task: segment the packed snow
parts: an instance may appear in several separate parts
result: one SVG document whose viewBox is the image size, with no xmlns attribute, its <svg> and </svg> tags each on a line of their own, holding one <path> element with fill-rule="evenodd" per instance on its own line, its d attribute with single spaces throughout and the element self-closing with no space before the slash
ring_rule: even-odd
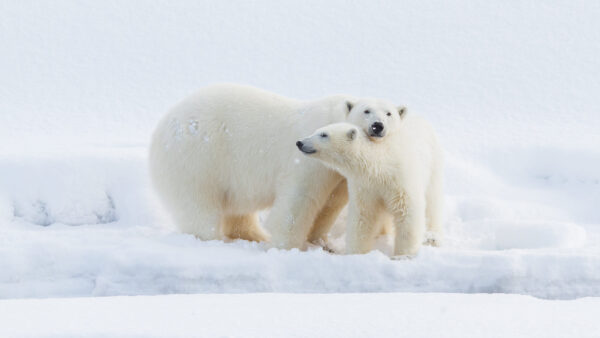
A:
<svg viewBox="0 0 600 338">
<path fill-rule="evenodd" d="M 45 158 L 3 160 L 0 168 L 11 175 L 3 176 L 1 184 L 10 197 L 4 204 L 4 222 L 0 230 L 0 254 L 2 265 L 0 272 L 0 298 L 132 295 L 177 293 L 250 292 L 377 292 L 405 291 L 424 292 L 500 292 L 528 294 L 546 298 L 573 298 L 600 294 L 600 249 L 584 226 L 572 222 L 547 219 L 520 220 L 527 215 L 542 215 L 550 207 L 494 198 L 459 197 L 448 191 L 447 240 L 443 248 L 424 247 L 415 259 L 403 261 L 390 260 L 392 238 L 380 238 L 377 250 L 368 255 L 335 255 L 314 246 L 306 252 L 271 249 L 265 244 L 236 241 L 231 243 L 199 241 L 192 236 L 177 233 L 154 196 L 146 174 L 144 148 L 93 152 L 95 156 L 54 154 Z M 332 248 L 343 253 L 343 214 L 332 234 Z"/>
<path fill-rule="evenodd" d="M 600 4 L 593 2 L 512 3 L 382 2 L 376 4 L 336 1 L 327 3 L 285 2 L 67 2 L 13 2 L 0 4 L 0 213 L 0 298 L 28 298 L 206 293 L 288 292 L 293 293 L 377 292 L 514 293 L 559 299 L 600 296 L 600 95 Z M 152 128 L 168 108 L 198 87 L 221 81 L 246 83 L 294 97 L 309 99 L 337 93 L 388 98 L 427 118 L 438 132 L 446 151 L 446 241 L 441 248 L 426 247 L 412 260 L 389 260 L 390 238 L 380 238 L 377 250 L 365 255 L 343 256 L 343 215 L 330 234 L 335 255 L 313 246 L 307 252 L 276 250 L 263 243 L 236 242 L 204 242 L 177 232 L 154 194 L 147 175 L 146 153 Z M 587 300 L 578 303 L 585 309 L 597 304 Z"/>
<path fill-rule="evenodd" d="M 407 294 L 380 294 L 246 294 L 190 295 L 49 299 L 3 300 L 0 309 L 0 335 L 4 337 L 242 337 L 445 337 L 453 338 L 484 337 L 528 337 L 562 338 L 566 337 L 593 338 L 600 336 L 600 328 L 597 324 L 597 310 L 600 305 L 600 298 L 587 298 L 569 301 L 541 300 L 526 296 L 512 295 Z"/>
</svg>

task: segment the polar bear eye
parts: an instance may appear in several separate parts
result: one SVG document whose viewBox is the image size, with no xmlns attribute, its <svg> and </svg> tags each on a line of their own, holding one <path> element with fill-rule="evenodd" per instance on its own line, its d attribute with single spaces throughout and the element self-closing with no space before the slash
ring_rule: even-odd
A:
<svg viewBox="0 0 600 338">
<path fill-rule="evenodd" d="M 320 136 L 322 138 L 327 138 L 328 136 L 328 134 L 326 133 L 321 133 Z"/>
<path fill-rule="evenodd" d="M 365 109 L 364 114 L 370 114 L 370 110 L 366 110 Z"/>
<path fill-rule="evenodd" d="M 391 112 L 387 112 L 386 116 L 387 114 L 387 116 L 391 116 Z"/>
</svg>

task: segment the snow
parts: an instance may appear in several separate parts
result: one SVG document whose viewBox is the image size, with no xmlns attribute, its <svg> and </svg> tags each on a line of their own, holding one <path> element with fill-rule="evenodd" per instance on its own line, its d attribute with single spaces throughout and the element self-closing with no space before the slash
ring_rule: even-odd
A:
<svg viewBox="0 0 600 338">
<path fill-rule="evenodd" d="M 283 292 L 294 293 L 384 292 L 513 293 L 557 300 L 600 296 L 600 116 L 600 22 L 600 3 L 567 1 L 507 3 L 387 2 L 264 2 L 224 1 L 214 2 L 62 1 L 58 2 L 5 2 L 0 4 L 0 214 L 0 298 L 30 298 L 215 293 Z M 268 245 L 244 242 L 203 242 L 175 231 L 148 182 L 146 155 L 151 130 L 168 108 L 197 88 L 220 80 L 250 84 L 304 100 L 336 93 L 383 97 L 408 106 L 409 112 L 423 115 L 434 125 L 446 150 L 446 241 L 442 248 L 425 247 L 414 260 L 389 260 L 390 238 L 380 238 L 375 252 L 358 256 L 334 255 L 313 246 L 306 252 L 269 249 Z M 581 299 L 570 302 L 546 302 L 518 296 L 389 295 L 391 302 L 461 306 L 463 300 L 477 299 L 502 311 L 544 308 L 549 335 L 573 329 L 586 336 L 590 326 L 583 324 L 597 300 Z M 192 295 L 185 297 L 36 300 L 1 300 L 0 311 L 14 307 L 38 308 L 36 318 L 58 328 L 57 314 L 43 307 L 71 306 L 69 312 L 97 304 L 113 305 L 162 299 L 166 307 L 183 307 L 178 314 L 188 320 L 193 302 L 238 302 L 235 296 Z M 267 304 L 247 318 L 240 314 L 240 325 L 263 313 L 268 317 L 287 296 L 305 304 L 304 316 L 325 311 L 331 305 L 317 301 L 344 296 L 240 295 L 240 299 Z M 408 328 L 430 332 L 425 319 L 411 324 L 398 305 L 398 317 L 374 316 L 371 320 L 384 325 L 395 319 Z M 332 231 L 331 247 L 343 253 L 343 216 Z M 334 310 L 347 314 L 339 324 L 356 322 L 340 301 Z M 506 333 L 505 317 L 485 335 Z M 579 315 L 558 323 L 547 318 L 568 315 L 570 307 Z M 378 303 L 382 296 L 352 295 L 361 301 Z M 456 316 L 477 316 L 480 311 L 467 309 Z M 132 333 L 148 334 L 140 321 Z M 195 120 L 176 128 L 196 130 Z M 75 334 L 83 327 L 55 333 Z M 90 328 L 90 334 L 112 333 Z M 529 317 L 515 315 L 512 320 L 524 321 Z"/>
<path fill-rule="evenodd" d="M 86 337 L 265 337 L 363 337 L 367 336 L 388 337 L 558 337 L 599 337 L 600 327 L 597 323 L 597 310 L 600 305 L 599 298 L 586 298 L 573 301 L 552 301 L 513 295 L 403 294 L 268 294 L 188 295 L 24 300 L 0 300 L 0 317 L 3 323 L 0 327 L 0 335 L 14 337 L 63 337 L 67 336 Z"/>
<path fill-rule="evenodd" d="M 149 183 L 145 159 L 145 147 L 115 147 L 38 155 L 8 156 L 0 161 L 0 189 L 3 193 L 0 233 L 0 298 L 135 295 L 152 295 L 170 293 L 290 292 L 462 292 L 469 293 L 486 292 L 521 293 L 546 298 L 571 298 L 600 295 L 600 251 L 596 227 L 578 222 L 548 205 L 535 200 L 533 190 L 501 182 L 497 176 L 489 173 L 473 174 L 463 169 L 466 163 L 448 160 L 448 171 L 460 182 L 468 174 L 472 181 L 491 182 L 496 196 L 483 195 L 448 189 L 447 240 L 443 248 L 425 247 L 415 259 L 404 261 L 390 260 L 392 238 L 381 238 L 378 243 L 379 251 L 357 256 L 333 255 L 314 246 L 307 252 L 268 249 L 268 245 L 238 241 L 230 243 L 198 241 L 191 236 L 177 233 L 155 197 Z M 332 232 L 332 247 L 338 252 L 344 251 L 343 215 Z"/>
<path fill-rule="evenodd" d="M 269 250 L 261 244 L 242 242 L 223 244 L 219 242 L 199 242 L 192 237 L 140 226 L 125 228 L 109 225 L 94 225 L 87 229 L 55 225 L 49 228 L 23 229 L 3 234 L 3 269 L 0 273 L 0 298 L 31 297 L 98 296 L 179 293 L 282 292 L 388 292 L 392 291 L 431 292 L 506 292 L 530 294 L 548 298 L 570 298 L 598 294 L 598 269 L 600 258 L 591 256 L 580 250 L 483 251 L 447 248 L 442 250 L 425 248 L 416 259 L 409 261 L 394 261 L 377 251 L 364 255 L 350 256 L 332 255 L 317 248 L 308 252 Z"/>
</svg>

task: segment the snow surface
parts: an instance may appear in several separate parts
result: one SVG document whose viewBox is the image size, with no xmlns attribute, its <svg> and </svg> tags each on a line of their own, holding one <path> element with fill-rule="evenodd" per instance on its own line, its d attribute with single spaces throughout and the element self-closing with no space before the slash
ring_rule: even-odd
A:
<svg viewBox="0 0 600 338">
<path fill-rule="evenodd" d="M 515 295 L 406 294 L 312 294 L 308 295 L 286 294 L 232 294 L 228 295 L 185 295 L 27 300 L 0 300 L 0 335 L 6 337 L 36 336 L 43 337 L 239 337 L 488 337 L 576 337 L 580 338 L 600 336 L 600 326 L 597 322 L 597 310 L 600 306 L 600 298 L 586 298 L 573 301 L 550 301 Z"/>
<path fill-rule="evenodd" d="M 0 202 L 0 298 L 57 297 L 252 292 L 392 292 L 518 293 L 547 298 L 600 297 L 600 94 L 600 2 L 589 1 L 520 2 L 516 3 L 419 1 L 411 2 L 309 2 L 181 1 L 177 2 L 113 1 L 0 2 Z M 413 260 L 390 261 L 390 240 L 382 237 L 375 252 L 358 256 L 333 255 L 313 247 L 308 252 L 271 250 L 266 245 L 244 242 L 202 242 L 176 231 L 154 196 L 147 177 L 146 153 L 152 128 L 168 108 L 198 87 L 221 81 L 247 83 L 295 97 L 309 99 L 337 93 L 388 98 L 427 118 L 438 131 L 446 152 L 446 226 L 448 238 L 443 248 L 426 248 Z M 343 216 L 332 232 L 332 247 L 343 252 Z"/>
</svg>

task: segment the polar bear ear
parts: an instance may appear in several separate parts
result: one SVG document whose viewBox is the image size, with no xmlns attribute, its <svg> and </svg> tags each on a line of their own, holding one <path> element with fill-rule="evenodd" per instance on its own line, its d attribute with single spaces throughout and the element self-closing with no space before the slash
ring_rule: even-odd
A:
<svg viewBox="0 0 600 338">
<path fill-rule="evenodd" d="M 357 134 L 357 129 L 355 128 L 350 129 L 347 133 L 347 136 L 350 141 L 351 139 L 351 141 L 355 139 Z"/>
<path fill-rule="evenodd" d="M 346 101 L 346 105 L 348 110 L 347 113 L 351 113 L 350 112 L 352 109 L 354 105 L 354 104 L 349 101 Z"/>
<path fill-rule="evenodd" d="M 407 111 L 407 108 L 404 106 L 400 106 L 397 108 L 400 116 L 402 118 L 404 117 Z"/>
</svg>

